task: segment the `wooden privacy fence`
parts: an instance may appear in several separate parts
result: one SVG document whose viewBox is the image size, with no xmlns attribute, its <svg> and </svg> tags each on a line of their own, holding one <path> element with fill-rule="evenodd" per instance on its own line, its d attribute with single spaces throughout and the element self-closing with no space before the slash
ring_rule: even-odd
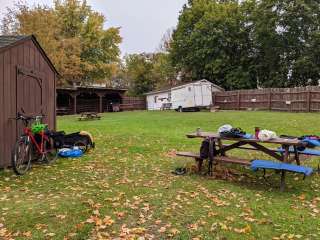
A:
<svg viewBox="0 0 320 240">
<path fill-rule="evenodd" d="M 304 112 L 320 112 L 320 87 L 316 86 L 307 86 L 309 87 L 289 88 L 274 88 L 266 89 L 244 90 L 234 91 L 218 92 L 214 94 L 213 99 L 214 106 L 218 106 L 222 109 L 229 110 L 260 110 L 281 111 Z"/>
<path fill-rule="evenodd" d="M 146 109 L 146 98 L 144 97 L 132 97 L 124 96 L 122 100 L 122 104 L 120 104 L 120 110 L 123 111 L 144 110 Z"/>
</svg>

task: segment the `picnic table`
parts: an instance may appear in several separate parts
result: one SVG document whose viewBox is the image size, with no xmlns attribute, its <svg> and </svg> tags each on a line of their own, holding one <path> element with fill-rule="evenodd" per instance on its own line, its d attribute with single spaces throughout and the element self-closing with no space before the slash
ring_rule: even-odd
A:
<svg viewBox="0 0 320 240">
<path fill-rule="evenodd" d="M 77 119 L 79 119 L 79 121 L 84 120 L 96 120 L 96 119 L 100 120 L 101 118 L 101 116 L 96 112 L 83 112 L 82 114 L 81 112 L 81 116 Z"/>
<path fill-rule="evenodd" d="M 213 163 L 230 163 L 242 165 L 246 166 L 250 166 L 252 159 L 243 159 L 235 157 L 229 156 L 227 154 L 230 150 L 239 149 L 250 150 L 262 152 L 272 158 L 281 162 L 290 164 L 294 162 L 299 166 L 300 165 L 300 161 L 298 149 L 299 146 L 303 146 L 303 144 L 300 140 L 296 139 L 275 138 L 267 141 L 262 141 L 258 139 L 252 138 L 249 139 L 245 138 L 231 138 L 220 136 L 220 134 L 209 132 L 199 132 L 195 133 L 186 134 L 188 138 L 201 138 L 209 140 L 209 174 L 212 174 L 212 169 Z M 188 157 L 194 158 L 198 164 L 198 171 L 201 172 L 203 161 L 205 159 L 201 159 L 200 154 L 189 152 L 179 152 L 175 155 L 179 156 Z M 286 171 L 281 171 L 281 180 L 280 187 L 282 191 L 285 187 L 285 177 Z M 281 146 L 281 152 L 278 148 L 274 149 L 264 145 L 262 145 L 266 143 Z M 216 147 L 213 156 L 213 151 L 210 150 L 214 147 Z M 226 140 L 229 144 L 224 143 Z"/>
</svg>

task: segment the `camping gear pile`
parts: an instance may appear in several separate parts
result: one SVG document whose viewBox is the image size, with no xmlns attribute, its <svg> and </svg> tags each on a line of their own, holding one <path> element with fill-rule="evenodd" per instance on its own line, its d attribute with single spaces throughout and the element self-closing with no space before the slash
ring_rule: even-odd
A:
<svg viewBox="0 0 320 240">
<path fill-rule="evenodd" d="M 227 124 L 222 126 L 218 129 L 218 132 L 221 137 L 232 138 L 240 138 L 251 139 L 255 138 L 260 140 L 262 141 L 266 141 L 277 138 L 277 136 L 275 132 L 268 130 L 260 130 L 260 128 L 256 127 L 255 130 L 255 135 L 249 134 L 248 134 L 240 128 L 235 128 L 230 125 L 231 124 Z"/>
<path fill-rule="evenodd" d="M 63 131 L 59 131 L 61 132 L 53 132 L 52 135 L 53 140 L 54 138 L 54 143 L 56 148 L 59 149 L 59 156 L 64 157 L 80 157 L 90 149 L 95 148 L 95 144 L 93 140 L 93 138 L 91 134 L 85 131 L 78 132 L 69 134 L 67 134 Z"/>
<path fill-rule="evenodd" d="M 266 129 L 262 130 L 261 131 L 259 127 L 255 127 L 255 131 L 254 135 L 250 134 L 247 133 L 240 128 L 235 128 L 229 124 L 226 124 L 219 127 L 218 132 L 221 137 L 230 138 L 235 138 L 254 139 L 258 139 L 261 141 L 267 141 L 278 138 L 277 134 L 274 132 Z M 305 135 L 300 137 L 296 136 L 280 135 L 280 138 L 287 139 L 296 139 L 300 140 L 304 144 L 298 147 L 298 150 L 301 151 L 305 150 L 307 148 L 313 148 L 320 147 L 320 136 L 314 135 Z"/>
</svg>

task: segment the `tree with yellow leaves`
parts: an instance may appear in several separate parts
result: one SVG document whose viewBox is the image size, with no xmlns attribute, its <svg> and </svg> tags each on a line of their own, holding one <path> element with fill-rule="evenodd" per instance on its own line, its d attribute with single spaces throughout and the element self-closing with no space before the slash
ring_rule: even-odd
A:
<svg viewBox="0 0 320 240">
<path fill-rule="evenodd" d="M 113 75 L 119 60 L 120 51 L 119 46 L 122 40 L 119 32 L 119 28 L 114 28 L 104 29 L 105 16 L 92 10 L 85 0 L 64 0 L 62 1 L 56 0 L 53 7 L 39 5 L 31 7 L 24 3 L 18 3 L 12 8 L 8 8 L 5 16 L 2 20 L 1 29 L 3 34 L 16 35 L 27 35 L 34 34 L 60 73 L 62 77 L 57 85 L 64 85 L 76 82 L 85 85 L 95 82 L 107 82 Z"/>
</svg>

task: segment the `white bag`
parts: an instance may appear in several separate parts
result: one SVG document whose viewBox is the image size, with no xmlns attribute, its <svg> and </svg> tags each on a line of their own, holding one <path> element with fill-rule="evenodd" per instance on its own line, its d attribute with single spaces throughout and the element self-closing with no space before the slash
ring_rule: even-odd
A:
<svg viewBox="0 0 320 240">
<path fill-rule="evenodd" d="M 272 139 L 277 138 L 277 136 L 275 132 L 267 130 L 261 130 L 258 135 L 258 139 L 262 141 L 267 141 Z"/>
<path fill-rule="evenodd" d="M 218 129 L 218 132 L 219 134 L 223 132 L 229 132 L 233 127 L 231 125 L 227 124 L 222 126 Z"/>
</svg>

